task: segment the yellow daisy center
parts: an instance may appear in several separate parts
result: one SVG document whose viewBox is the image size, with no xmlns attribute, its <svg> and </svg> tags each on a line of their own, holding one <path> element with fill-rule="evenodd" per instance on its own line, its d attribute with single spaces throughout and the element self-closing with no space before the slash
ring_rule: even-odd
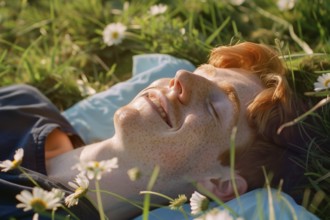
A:
<svg viewBox="0 0 330 220">
<path fill-rule="evenodd" d="M 94 163 L 94 167 L 97 168 L 100 166 L 100 163 L 96 161 Z"/>
<path fill-rule="evenodd" d="M 13 169 L 18 167 L 21 163 L 23 161 L 19 160 L 18 161 L 14 159 L 12 162 L 12 167 Z"/>
<path fill-rule="evenodd" d="M 34 211 L 39 213 L 40 212 L 44 212 L 42 211 L 46 210 L 47 206 L 47 203 L 43 200 L 39 198 L 35 198 L 31 200 L 30 204 Z"/>
<path fill-rule="evenodd" d="M 203 199 L 201 203 L 201 207 L 200 205 L 201 211 L 206 211 L 208 208 L 209 204 L 209 200 L 207 199 Z"/>
<path fill-rule="evenodd" d="M 119 33 L 117 32 L 112 32 L 112 38 L 114 39 L 118 39 L 119 35 Z"/>
<path fill-rule="evenodd" d="M 187 200 L 186 196 L 184 195 L 179 195 L 178 198 L 177 198 L 170 202 L 170 205 L 171 209 L 177 209 L 181 207 Z"/>
<path fill-rule="evenodd" d="M 100 163 L 98 161 L 94 161 L 91 165 L 87 167 L 87 170 L 91 171 L 95 171 L 96 170 L 100 167 Z"/>
<path fill-rule="evenodd" d="M 327 79 L 324 83 L 325 88 L 326 87 L 329 87 L 330 89 L 330 79 Z"/>
<path fill-rule="evenodd" d="M 74 198 L 77 199 L 83 197 L 86 193 L 87 191 L 88 190 L 82 187 L 78 187 L 75 191 L 75 195 Z"/>
</svg>

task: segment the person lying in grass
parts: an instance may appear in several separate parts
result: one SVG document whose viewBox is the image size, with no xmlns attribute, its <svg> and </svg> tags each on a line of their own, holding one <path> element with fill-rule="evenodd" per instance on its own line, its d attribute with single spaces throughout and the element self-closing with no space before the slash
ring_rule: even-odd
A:
<svg viewBox="0 0 330 220">
<path fill-rule="evenodd" d="M 291 193 L 291 189 L 304 174 L 289 160 L 291 153 L 300 154 L 292 146 L 303 140 L 296 126 L 289 127 L 279 133 L 278 129 L 282 124 L 291 120 L 299 114 L 299 105 L 287 82 L 285 68 L 275 51 L 265 45 L 246 42 L 231 46 L 221 46 L 212 50 L 208 63 L 200 66 L 193 72 L 182 70 L 177 71 L 174 78 L 160 78 L 143 90 L 127 105 L 120 108 L 115 112 L 114 119 L 115 134 L 111 138 L 85 146 L 74 129 L 50 101 L 34 88 L 26 85 L 18 85 L 5 87 L 0 90 L 0 117 L 3 125 L 0 132 L 1 162 L 12 157 L 18 148 L 24 148 L 24 157 L 21 166 L 48 176 L 48 182 L 56 181 L 66 187 L 79 174 L 79 169 L 71 169 L 81 162 L 108 160 L 112 158 L 118 159 L 118 167 L 100 179 L 100 188 L 118 194 L 131 201 L 143 201 L 143 196 L 139 192 L 145 190 L 155 166 L 159 166 L 160 170 L 157 180 L 152 190 L 174 198 L 181 194 L 191 195 L 196 189 L 194 183 L 198 183 L 224 202 L 234 199 L 237 191 L 239 195 L 264 186 L 266 178 L 265 173 L 272 175 L 271 185 L 275 187 L 281 186 L 285 192 Z M 18 172 L 1 172 L 1 198 L 0 207 L 15 207 L 17 202 L 14 197 L 25 187 L 20 177 Z M 138 215 L 141 210 L 112 196 L 102 196 L 103 209 L 110 219 L 127 219 Z M 127 171 L 136 166 L 143 175 L 136 181 L 130 181 Z M 231 172 L 231 148 L 235 148 L 234 165 L 235 172 Z M 164 204 L 164 198 L 154 196 L 151 203 Z M 11 210 L 11 216 L 25 216 L 21 210 Z M 97 204 L 95 193 L 89 192 L 88 196 Z M 38 181 L 42 181 L 37 174 L 33 173 Z M 88 201 L 82 205 L 89 206 Z M 79 213 L 88 210 L 80 209 Z"/>
</svg>

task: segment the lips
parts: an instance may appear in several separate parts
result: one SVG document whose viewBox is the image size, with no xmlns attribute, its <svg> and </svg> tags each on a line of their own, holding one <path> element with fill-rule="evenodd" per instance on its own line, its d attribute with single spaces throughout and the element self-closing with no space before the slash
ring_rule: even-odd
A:
<svg viewBox="0 0 330 220">
<path fill-rule="evenodd" d="M 147 96 L 147 97 L 151 104 L 153 108 L 157 111 L 160 116 L 169 127 L 172 128 L 172 124 L 169 118 L 168 111 L 167 113 L 165 105 L 166 106 L 164 98 L 154 94 L 150 94 L 150 92 Z"/>
</svg>

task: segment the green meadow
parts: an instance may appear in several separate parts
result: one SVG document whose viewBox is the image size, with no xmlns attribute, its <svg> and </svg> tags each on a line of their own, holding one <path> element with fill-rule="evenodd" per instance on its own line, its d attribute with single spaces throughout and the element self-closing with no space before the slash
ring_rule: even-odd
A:
<svg viewBox="0 0 330 220">
<path fill-rule="evenodd" d="M 328 88 L 321 91 L 315 91 L 314 84 L 320 76 L 330 72 L 330 0 L 296 0 L 282 5 L 276 0 L 247 0 L 238 2 L 233 0 L 126 0 L 10 0 L 0 0 L 0 86 L 22 83 L 33 85 L 43 92 L 60 110 L 64 110 L 81 100 L 96 92 L 103 91 L 117 83 L 130 78 L 132 69 L 132 57 L 137 54 L 156 53 L 163 53 L 186 59 L 197 66 L 206 62 L 211 48 L 222 45 L 230 45 L 245 41 L 249 41 L 271 45 L 278 51 L 288 69 L 289 78 L 295 93 L 307 103 L 311 110 L 294 123 L 305 123 L 306 118 L 317 121 L 313 128 L 319 137 L 308 143 L 307 160 L 296 162 L 305 168 L 308 180 L 302 205 L 322 219 L 330 219 L 330 106 L 329 102 L 330 88 L 330 78 L 328 84 Z M 104 38 L 105 28 L 110 24 L 120 23 L 125 28 L 123 36 L 110 33 L 112 38 L 120 38 L 120 42 L 113 42 Z M 162 3 L 163 8 L 151 8 Z"/>
</svg>

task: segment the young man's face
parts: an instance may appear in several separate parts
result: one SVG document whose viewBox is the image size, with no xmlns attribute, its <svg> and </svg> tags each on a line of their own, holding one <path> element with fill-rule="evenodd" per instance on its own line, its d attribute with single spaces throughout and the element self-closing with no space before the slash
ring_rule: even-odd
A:
<svg viewBox="0 0 330 220">
<path fill-rule="evenodd" d="M 182 70 L 177 72 L 174 79 L 159 79 L 137 95 L 135 99 L 127 105 L 118 110 L 115 115 L 116 137 L 123 142 L 125 153 L 130 156 L 134 165 L 152 169 L 158 163 L 164 175 L 179 176 L 185 175 L 189 177 L 200 174 L 211 173 L 219 168 L 218 156 L 229 148 L 233 126 L 237 125 L 236 147 L 244 146 L 254 139 L 254 131 L 249 127 L 246 116 L 246 107 L 263 88 L 259 79 L 253 74 L 241 69 L 231 69 L 215 68 L 209 65 L 203 65 L 193 73 Z"/>
</svg>

